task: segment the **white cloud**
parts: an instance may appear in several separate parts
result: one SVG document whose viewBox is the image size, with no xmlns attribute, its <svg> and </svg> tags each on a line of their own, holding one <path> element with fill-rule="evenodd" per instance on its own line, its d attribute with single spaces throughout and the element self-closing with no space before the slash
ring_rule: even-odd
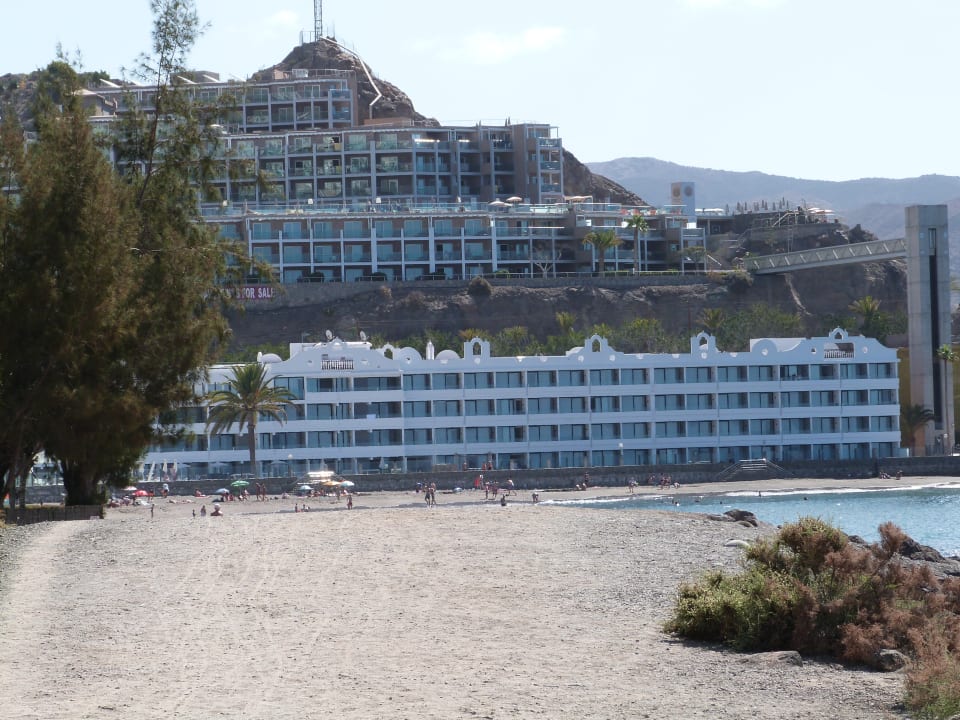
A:
<svg viewBox="0 0 960 720">
<path fill-rule="evenodd" d="M 519 56 L 545 52 L 564 43 L 566 35 L 565 29 L 558 27 L 533 27 L 516 34 L 498 34 L 490 32 L 480 32 L 464 37 L 457 47 L 448 47 L 440 51 L 440 55 L 443 59 L 459 61 L 479 65 L 492 65 L 505 63 Z"/>
</svg>

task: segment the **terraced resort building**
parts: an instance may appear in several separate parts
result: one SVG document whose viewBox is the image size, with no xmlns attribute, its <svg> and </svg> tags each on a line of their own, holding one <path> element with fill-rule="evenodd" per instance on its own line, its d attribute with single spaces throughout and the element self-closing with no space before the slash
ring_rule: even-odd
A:
<svg viewBox="0 0 960 720">
<path fill-rule="evenodd" d="M 856 459 L 896 456 L 900 445 L 897 352 L 872 339 L 835 329 L 827 337 L 752 340 L 748 352 L 729 352 L 718 349 L 712 336 L 702 333 L 692 338 L 689 354 L 623 354 L 595 335 L 562 356 L 492 357 L 489 343 L 478 339 L 464 343 L 463 353 L 390 347 L 374 348 L 366 342 L 291 343 L 289 360 L 266 354 L 260 358 L 274 384 L 288 388 L 295 398 L 284 423 L 263 419 L 257 427 L 257 457 L 267 475 L 301 475 L 310 470 L 328 469 L 347 474 L 405 472 L 491 467 L 501 469 L 669 465 L 765 458 L 774 461 Z M 192 475 L 250 472 L 245 432 L 207 435 L 204 406 L 182 411 L 188 435 L 175 443 L 150 448 L 144 466 L 179 466 Z M 226 365 L 213 367 L 202 392 L 221 388 L 232 370 Z"/>
</svg>

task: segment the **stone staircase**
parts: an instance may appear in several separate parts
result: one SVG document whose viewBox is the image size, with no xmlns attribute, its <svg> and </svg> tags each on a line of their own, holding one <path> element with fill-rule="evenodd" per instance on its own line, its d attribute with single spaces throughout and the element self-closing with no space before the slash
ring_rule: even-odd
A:
<svg viewBox="0 0 960 720">
<path fill-rule="evenodd" d="M 741 460 L 727 467 L 716 475 L 715 480 L 719 482 L 737 479 L 746 480 L 753 480 L 791 477 L 795 474 L 762 457 L 761 459 Z"/>
</svg>

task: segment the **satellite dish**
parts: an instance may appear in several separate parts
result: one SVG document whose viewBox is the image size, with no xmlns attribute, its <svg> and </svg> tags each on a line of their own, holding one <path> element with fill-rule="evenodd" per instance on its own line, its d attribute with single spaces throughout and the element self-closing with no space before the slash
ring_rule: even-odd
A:
<svg viewBox="0 0 960 720">
<path fill-rule="evenodd" d="M 333 339 L 333 334 L 329 329 L 325 331 L 325 333 L 326 339 L 329 341 Z"/>
<path fill-rule="evenodd" d="M 359 334 L 360 338 L 360 340 L 365 342 L 367 339 L 366 333 L 365 332 L 361 330 Z"/>
</svg>

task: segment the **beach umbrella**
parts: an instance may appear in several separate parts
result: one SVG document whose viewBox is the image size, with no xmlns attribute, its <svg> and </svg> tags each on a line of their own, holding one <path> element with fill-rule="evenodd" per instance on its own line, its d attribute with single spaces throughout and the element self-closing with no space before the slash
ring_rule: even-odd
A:
<svg viewBox="0 0 960 720">
<path fill-rule="evenodd" d="M 238 488 L 243 488 L 247 487 L 250 483 L 245 480 L 236 480 L 230 483 L 231 487 Z"/>
<path fill-rule="evenodd" d="M 344 487 L 354 487 L 355 485 L 356 484 L 352 481 L 348 480 L 344 480 L 340 482 L 340 485 Z"/>
<path fill-rule="evenodd" d="M 122 488 L 121 492 L 130 493 L 135 492 L 137 491 L 137 487 L 133 486 L 129 486 Z"/>
<path fill-rule="evenodd" d="M 230 490 L 226 488 L 221 488 L 217 490 L 216 489 L 215 494 L 221 494 L 221 495 L 230 493 Z"/>
<path fill-rule="evenodd" d="M 132 494 L 136 497 L 144 497 L 149 495 L 148 491 L 140 489 L 141 490 L 137 490 Z"/>
<path fill-rule="evenodd" d="M 507 204 L 508 203 L 518 203 L 522 202 L 522 198 L 517 196 L 513 196 L 506 199 Z"/>
<path fill-rule="evenodd" d="M 312 486 L 307 484 L 302 484 L 299 489 L 302 491 L 308 492 L 313 490 Z"/>
</svg>

